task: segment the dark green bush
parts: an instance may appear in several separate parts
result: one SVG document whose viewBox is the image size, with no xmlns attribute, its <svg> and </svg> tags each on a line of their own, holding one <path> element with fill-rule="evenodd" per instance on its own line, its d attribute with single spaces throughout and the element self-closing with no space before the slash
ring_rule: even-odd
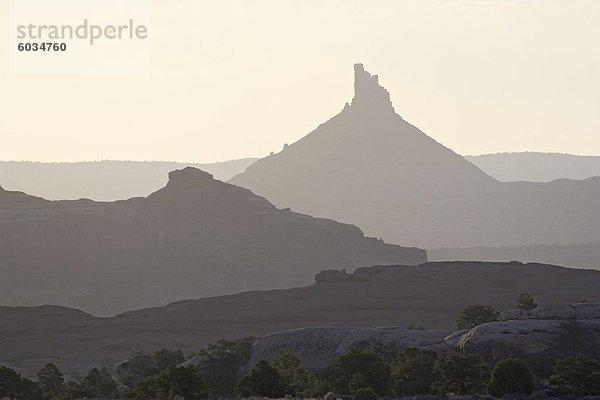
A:
<svg viewBox="0 0 600 400">
<path fill-rule="evenodd" d="M 180 367 L 172 365 L 156 377 L 155 386 L 158 399 L 170 400 L 176 396 L 182 397 L 186 399 L 195 400 L 206 399 L 210 396 L 207 385 L 202 374 L 198 369 L 191 365 L 184 367 Z"/>
<path fill-rule="evenodd" d="M 285 384 L 282 377 L 275 368 L 270 365 L 268 361 L 262 359 L 251 371 L 240 379 L 235 389 L 236 395 L 241 398 L 246 398 L 252 396 L 274 397 L 275 398 L 281 397 L 285 395 Z"/>
<path fill-rule="evenodd" d="M 479 304 L 475 305 L 468 305 L 462 310 L 456 322 L 457 329 L 471 329 L 484 323 L 495 321 L 499 314 L 490 305 Z"/>
<path fill-rule="evenodd" d="M 37 386 L 41 399 L 54 399 L 63 396 L 65 391 L 64 378 L 62 373 L 54 363 L 47 363 L 42 369 L 37 372 L 37 377 L 38 379 Z"/>
<path fill-rule="evenodd" d="M 533 298 L 530 293 L 525 292 L 521 293 L 517 301 L 517 308 L 522 309 L 520 310 L 530 311 L 538 307 L 537 303 L 535 303 Z"/>
<path fill-rule="evenodd" d="M 408 395 L 429 394 L 431 391 L 431 386 L 435 379 L 435 375 L 433 371 L 435 363 L 437 359 L 437 354 L 433 351 L 420 349 L 418 348 L 410 347 L 404 349 L 396 356 L 392 362 L 391 371 L 393 390 L 397 395 Z"/>
<path fill-rule="evenodd" d="M 242 366 L 249 362 L 251 354 L 251 342 L 247 340 L 242 340 L 232 341 L 221 339 L 215 344 L 210 344 L 198 354 L 204 359 L 199 361 L 197 366 L 203 373 L 207 381 L 212 396 L 217 397 L 221 397 L 229 395 L 234 392 L 235 387 L 240 378 L 238 372 Z"/>
<path fill-rule="evenodd" d="M 442 355 L 435 364 L 434 371 L 437 377 L 431 388 L 438 393 L 444 395 L 449 393 L 460 394 L 472 394 L 483 390 L 488 382 L 489 375 L 489 371 L 488 367 L 478 355 L 472 354 L 465 354 L 457 352 L 453 352 Z"/>
<path fill-rule="evenodd" d="M 533 392 L 534 386 L 534 376 L 524 360 L 518 359 L 503 359 L 496 364 L 491 374 L 491 379 L 487 386 L 487 393 L 493 396 L 500 398 L 506 394 L 511 394 L 515 393 L 529 395 Z"/>
<path fill-rule="evenodd" d="M 600 395 L 600 362 L 581 354 L 576 356 L 567 358 L 560 360 L 556 360 L 555 365 L 555 373 L 550 378 L 550 383 L 559 387 L 560 390 L 566 393 L 574 393 L 578 395 Z"/>
<path fill-rule="evenodd" d="M 276 357 L 271 364 L 278 372 L 282 379 L 285 389 L 285 394 L 301 398 L 308 398 L 321 396 L 328 392 L 328 386 L 321 381 L 313 374 L 308 374 L 301 365 L 300 361 L 290 349 L 281 349 Z"/>
<path fill-rule="evenodd" d="M 29 380 L 23 377 L 18 373 L 12 369 L 4 366 L 0 366 L 0 398 L 18 399 L 23 400 L 35 399 L 35 384 Z"/>
<path fill-rule="evenodd" d="M 352 349 L 347 352 L 337 357 L 331 367 L 330 380 L 333 389 L 336 393 L 345 394 L 354 394 L 356 390 L 367 387 L 371 387 L 378 395 L 384 396 L 388 394 L 391 381 L 390 370 L 380 355 L 371 352 L 367 350 L 360 351 Z"/>
<path fill-rule="evenodd" d="M 117 384 L 105 367 L 100 370 L 93 368 L 86 376 L 81 379 L 68 382 L 66 390 L 69 396 L 73 398 L 103 398 L 116 397 L 117 393 Z"/>
</svg>

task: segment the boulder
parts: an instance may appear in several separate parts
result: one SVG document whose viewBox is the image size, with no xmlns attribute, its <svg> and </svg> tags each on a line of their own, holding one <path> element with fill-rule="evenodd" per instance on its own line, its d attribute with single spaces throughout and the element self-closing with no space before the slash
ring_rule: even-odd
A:
<svg viewBox="0 0 600 400">
<path fill-rule="evenodd" d="M 453 344 L 455 350 L 478 354 L 491 365 L 504 358 L 511 357 L 519 357 L 525 359 L 534 372 L 543 376 L 550 373 L 555 360 L 582 353 L 594 358 L 600 359 L 600 320 L 523 319 L 517 320 L 490 322 L 476 327 L 462 334 L 456 342 L 446 341 Z"/>
<path fill-rule="evenodd" d="M 338 327 L 325 326 L 284 330 L 265 337 L 254 343 L 249 369 L 262 360 L 272 360 L 277 354 L 279 350 L 287 348 L 291 349 L 300 360 L 304 368 L 312 372 L 322 372 L 339 356 L 352 348 L 367 349 L 383 354 L 385 358 L 391 358 L 401 351 L 406 347 L 417 347 L 429 349 L 440 352 L 452 349 L 443 340 L 451 332 L 445 331 L 436 331 L 414 330 L 398 327 L 368 328 Z"/>
</svg>

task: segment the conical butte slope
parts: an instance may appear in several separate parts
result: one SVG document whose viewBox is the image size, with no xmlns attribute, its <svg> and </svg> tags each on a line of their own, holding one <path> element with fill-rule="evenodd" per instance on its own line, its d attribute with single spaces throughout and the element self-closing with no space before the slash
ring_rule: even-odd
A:
<svg viewBox="0 0 600 400">
<path fill-rule="evenodd" d="M 340 113 L 294 144 L 285 147 L 283 151 L 259 160 L 229 182 L 251 189 L 281 207 L 290 207 L 295 211 L 355 224 L 369 235 L 380 237 L 389 242 L 429 248 L 448 247 L 588 243 L 600 242 L 600 178 L 592 178 L 584 181 L 560 180 L 548 183 L 502 183 L 487 175 L 478 168 L 401 118 L 394 110 L 387 90 L 380 85 L 377 76 L 367 73 L 361 64 L 355 64 L 355 97 Z"/>
</svg>

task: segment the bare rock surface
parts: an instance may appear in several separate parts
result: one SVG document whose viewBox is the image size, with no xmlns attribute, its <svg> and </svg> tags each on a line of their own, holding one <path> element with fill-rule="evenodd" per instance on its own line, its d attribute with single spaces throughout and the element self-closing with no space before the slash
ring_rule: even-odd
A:
<svg viewBox="0 0 600 400">
<path fill-rule="evenodd" d="M 536 373 L 544 375 L 549 374 L 555 359 L 562 358 L 581 353 L 600 360 L 600 319 L 567 320 L 555 319 L 523 319 L 521 320 L 498 321 L 481 325 L 461 335 L 457 342 L 449 342 L 458 350 L 478 354 L 492 365 L 503 358 L 512 357 L 524 358 Z"/>
<path fill-rule="evenodd" d="M 513 309 L 505 311 L 500 315 L 499 319 L 505 321 L 510 320 L 533 319 L 559 320 L 582 319 L 600 319 L 600 304 L 595 303 L 579 302 L 581 303 L 563 304 L 552 304 L 539 307 L 529 311 L 517 309 Z"/>
<path fill-rule="evenodd" d="M 416 347 L 432 349 L 440 351 L 450 349 L 442 341 L 449 331 L 436 331 L 412 330 L 400 327 L 367 328 L 335 327 L 329 327 L 316 327 L 287 330 L 274 333 L 259 340 L 254 344 L 250 363 L 252 367 L 261 360 L 270 360 L 274 358 L 280 349 L 290 348 L 299 357 L 305 369 L 320 372 L 326 369 L 335 359 L 339 355 L 344 353 L 352 348 L 363 349 L 380 352 L 388 356 L 393 356 L 405 347 Z"/>
</svg>

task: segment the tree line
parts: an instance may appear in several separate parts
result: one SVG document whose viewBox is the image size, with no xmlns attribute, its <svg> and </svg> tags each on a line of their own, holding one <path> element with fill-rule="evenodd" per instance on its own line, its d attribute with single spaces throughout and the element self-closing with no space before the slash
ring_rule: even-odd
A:
<svg viewBox="0 0 600 400">
<path fill-rule="evenodd" d="M 210 345 L 199 353 L 195 363 L 182 364 L 186 358 L 181 350 L 162 349 L 151 354 L 135 353 L 128 359 L 124 368 L 128 379 L 121 379 L 127 386 L 118 384 L 106 368 L 93 368 L 84 376 L 67 382 L 56 365 L 48 363 L 39 371 L 35 382 L 23 377 L 11 368 L 0 366 L 0 398 L 14 400 L 62 400 L 92 398 L 120 398 L 140 400 L 201 399 L 235 396 L 242 398 L 257 396 L 276 398 L 291 396 L 298 398 L 321 398 L 330 392 L 351 397 L 355 400 L 370 400 L 389 395 L 405 396 L 437 394 L 469 394 L 486 392 L 495 397 L 516 393 L 530 395 L 537 383 L 551 388 L 554 395 L 600 395 L 600 362 L 582 354 L 555 361 L 553 374 L 545 379 L 541 379 L 533 374 L 524 360 L 507 358 L 500 361 L 491 369 L 478 355 L 452 352 L 439 355 L 434 351 L 412 347 L 405 348 L 392 359 L 385 360 L 381 354 L 367 350 L 351 349 L 338 357 L 320 377 L 305 370 L 297 356 L 289 349 L 281 349 L 273 360 L 261 360 L 243 376 L 239 376 L 240 369 L 250 361 L 252 346 L 248 340 L 228 341 L 223 339 Z M 465 307 L 456 320 L 457 329 L 468 329 L 497 319 L 498 314 L 491 306 L 479 304 Z M 521 293 L 517 303 L 518 308 L 529 311 L 538 306 L 529 293 Z"/>
<path fill-rule="evenodd" d="M 524 360 L 510 358 L 499 361 L 491 371 L 488 366 L 478 355 L 452 352 L 439 355 L 433 351 L 412 347 L 403 349 L 391 362 L 386 362 L 382 355 L 366 350 L 352 349 L 338 356 L 325 376 L 320 378 L 304 370 L 299 360 L 290 349 L 282 349 L 272 361 L 262 360 L 236 383 L 233 391 L 238 398 L 257 396 L 275 398 L 290 396 L 298 398 L 321 398 L 331 390 L 340 395 L 352 396 L 353 400 L 370 400 L 389 395 L 406 396 L 436 394 L 448 394 L 461 395 L 486 392 L 492 396 L 500 398 L 507 394 L 532 394 L 536 384 L 542 383 L 551 388 L 551 393 L 560 396 L 569 394 L 584 395 L 600 395 L 600 362 L 583 355 L 557 360 L 554 366 L 555 373 L 543 382 L 531 372 Z M 37 382 L 26 379 L 11 368 L 0 366 L 0 398 L 24 400 L 64 400 L 90 398 L 121 398 L 143 400 L 171 400 L 177 397 L 185 399 L 204 399 L 228 395 L 224 393 L 217 394 L 203 370 L 192 365 L 184 366 L 172 364 L 159 372 L 139 379 L 132 387 L 121 388 L 106 369 L 93 369 L 83 378 L 65 382 L 62 372 L 53 363 L 47 363 L 37 374 Z"/>
</svg>

